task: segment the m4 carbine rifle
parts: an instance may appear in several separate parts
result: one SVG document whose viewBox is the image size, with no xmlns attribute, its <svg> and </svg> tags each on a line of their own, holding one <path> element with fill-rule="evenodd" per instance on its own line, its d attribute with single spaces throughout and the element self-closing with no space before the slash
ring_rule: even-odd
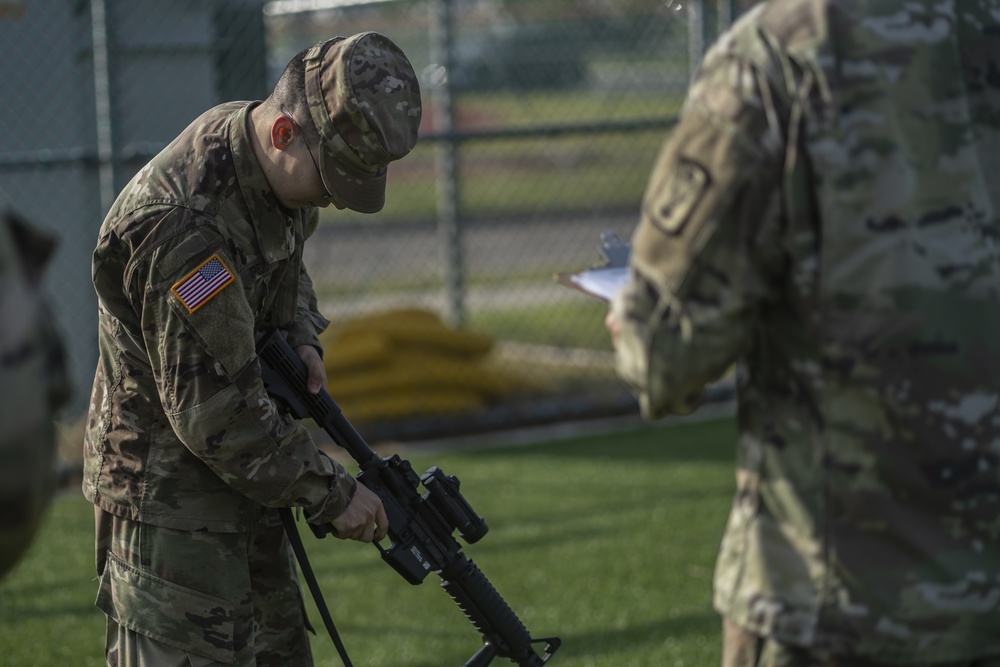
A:
<svg viewBox="0 0 1000 667">
<path fill-rule="evenodd" d="M 453 536 L 455 530 L 470 544 L 482 538 L 488 530 L 485 520 L 475 512 L 459 491 L 459 480 L 434 466 L 418 478 L 409 462 L 395 455 L 385 459 L 377 455 L 343 415 L 339 407 L 324 388 L 316 395 L 307 392 L 307 371 L 305 365 L 276 329 L 260 342 L 258 352 L 264 385 L 269 394 L 284 404 L 295 419 L 310 417 L 329 434 L 335 443 L 346 450 L 359 465 L 358 481 L 380 497 L 388 518 L 389 548 L 374 543 L 384 560 L 412 585 L 421 584 L 432 570 L 440 576 L 442 586 L 483 636 L 484 645 L 465 663 L 465 667 L 485 667 L 497 656 L 509 659 L 522 667 L 534 667 L 545 664 L 561 644 L 557 637 L 533 639 L 520 620 L 474 563 L 461 552 L 461 546 Z M 331 524 L 309 525 L 314 534 L 321 538 L 334 531 Z M 543 643 L 545 647 L 540 656 L 533 645 Z M 418 489 L 421 482 L 426 490 L 422 495 Z"/>
</svg>

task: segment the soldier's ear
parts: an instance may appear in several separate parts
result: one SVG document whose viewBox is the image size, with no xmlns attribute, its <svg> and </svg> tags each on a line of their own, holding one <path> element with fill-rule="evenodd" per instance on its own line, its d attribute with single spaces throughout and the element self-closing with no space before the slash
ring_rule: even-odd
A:
<svg viewBox="0 0 1000 667">
<path fill-rule="evenodd" d="M 282 151 L 286 150 L 291 143 L 294 136 L 296 127 L 293 121 L 284 114 L 278 114 L 272 124 L 270 135 L 271 143 L 277 150 Z"/>
</svg>

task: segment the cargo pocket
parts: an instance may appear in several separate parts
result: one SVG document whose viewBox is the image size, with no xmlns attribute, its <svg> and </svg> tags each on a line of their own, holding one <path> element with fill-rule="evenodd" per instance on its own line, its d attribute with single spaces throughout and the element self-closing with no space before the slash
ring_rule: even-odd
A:
<svg viewBox="0 0 1000 667">
<path fill-rule="evenodd" d="M 233 664 L 235 660 L 233 643 L 234 627 L 234 606 L 230 602 L 183 587 L 128 565 L 109 552 L 95 605 L 121 626 L 169 645 L 225 664 Z"/>
</svg>

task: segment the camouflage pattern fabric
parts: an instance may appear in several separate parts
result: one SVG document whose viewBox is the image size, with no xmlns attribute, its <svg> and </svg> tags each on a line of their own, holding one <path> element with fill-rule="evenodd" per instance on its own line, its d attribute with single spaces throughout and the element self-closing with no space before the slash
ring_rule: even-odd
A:
<svg viewBox="0 0 1000 667">
<path fill-rule="evenodd" d="M 635 390 L 647 417 L 692 411 L 704 387 L 736 363 L 739 400 L 737 491 L 715 571 L 715 605 L 723 615 L 758 635 L 836 655 L 900 664 L 927 664 L 1000 654 L 1000 536 L 997 519 L 1000 496 L 1000 257 L 997 243 L 1000 185 L 1000 1 L 925 1 L 771 0 L 750 11 L 714 45 L 689 93 L 682 119 L 665 144 L 651 177 L 633 244 L 633 280 L 613 306 L 622 314 L 617 369 Z"/>
<path fill-rule="evenodd" d="M 752 634 L 730 621 L 725 621 L 723 633 L 723 654 L 721 667 L 891 667 L 891 663 L 873 661 L 854 655 L 847 656 L 837 655 L 779 642 L 773 639 Z M 928 663 L 920 663 L 928 667 L 1000 667 L 1000 657 Z"/>
<path fill-rule="evenodd" d="M 172 662 L 201 664 L 194 658 L 183 659 L 189 654 L 220 664 L 253 664 L 257 667 L 307 666 L 312 664 L 304 607 L 287 538 L 279 525 L 246 533 L 192 533 L 136 522 L 97 510 L 101 575 L 97 604 L 108 616 L 107 664 L 124 667 Z M 156 652 L 156 661 L 149 662 L 152 651 Z"/>
<path fill-rule="evenodd" d="M 0 205 L 0 425 L 0 537 L 0 578 L 12 569 L 30 545 L 55 486 L 56 429 L 54 420 L 58 409 L 69 400 L 70 385 L 64 350 L 52 313 L 48 309 L 39 284 L 44 266 L 55 247 L 53 239 L 33 228 L 13 212 Z"/>
<path fill-rule="evenodd" d="M 313 46 L 305 55 L 305 84 L 311 117 L 321 137 L 320 172 L 328 193 L 334 193 L 348 208 L 365 213 L 375 213 L 383 208 L 388 163 L 406 156 L 415 145 L 422 112 L 419 82 L 405 54 L 386 36 L 371 31 L 346 38 L 336 37 Z"/>
<path fill-rule="evenodd" d="M 252 650 L 254 641 L 287 631 L 288 618 L 267 618 L 251 582 L 226 580 L 218 571 L 246 564 L 246 540 L 279 523 L 274 506 L 306 507 L 314 521 L 329 522 L 345 509 L 356 485 L 350 473 L 319 451 L 304 428 L 277 409 L 263 389 L 254 341 L 275 326 L 284 330 L 291 345 L 318 344 L 317 336 L 329 323 L 318 314 L 314 292 L 302 264 L 302 244 L 318 224 L 315 208 L 288 211 L 278 204 L 253 153 L 247 130 L 249 103 L 229 103 L 207 111 L 135 176 L 116 201 L 102 228 L 94 256 L 93 279 L 99 298 L 99 357 L 86 433 L 83 492 L 104 515 L 136 523 L 133 530 L 166 536 L 169 528 L 184 536 L 165 543 L 161 566 L 144 564 L 145 553 L 130 556 L 131 545 L 106 557 L 102 534 L 110 532 L 98 523 L 98 570 L 104 573 L 97 605 L 130 630 L 223 662 Z M 292 578 L 284 550 L 263 550 L 253 569 L 272 570 L 278 580 Z M 213 595 L 214 585 L 229 586 L 225 595 Z"/>
<path fill-rule="evenodd" d="M 159 667 L 217 667 L 224 664 L 169 645 L 120 625 L 111 619 L 106 620 L 106 667 L 140 667 L 144 665 L 155 665 Z"/>
<path fill-rule="evenodd" d="M 134 177 L 115 203 L 102 228 L 93 263 L 93 279 L 99 298 L 99 356 L 87 428 L 83 490 L 87 498 L 108 512 L 131 519 L 184 530 L 244 532 L 278 520 L 268 507 L 304 506 L 315 521 L 329 521 L 345 509 L 355 482 L 346 470 L 319 451 L 304 428 L 277 409 L 263 389 L 254 340 L 275 326 L 286 330 L 291 345 L 318 344 L 317 335 L 329 323 L 317 313 L 315 296 L 302 264 L 302 244 L 318 223 L 312 207 L 293 212 L 280 207 L 260 170 L 247 136 L 248 103 L 229 103 L 206 112 Z M 211 277 L 198 274 L 213 265 L 221 272 Z M 201 279 L 200 291 L 184 292 Z M 227 278 L 213 287 L 212 279 Z"/>
</svg>

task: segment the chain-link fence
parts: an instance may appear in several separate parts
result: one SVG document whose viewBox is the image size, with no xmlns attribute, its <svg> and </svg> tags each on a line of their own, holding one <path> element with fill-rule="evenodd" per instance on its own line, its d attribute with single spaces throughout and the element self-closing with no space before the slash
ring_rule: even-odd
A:
<svg viewBox="0 0 1000 667">
<path fill-rule="evenodd" d="M 57 232 L 63 243 L 47 280 L 69 341 L 79 410 L 84 410 L 96 354 L 96 301 L 90 281 L 90 257 L 103 214 L 129 177 L 202 111 L 225 100 L 264 98 L 291 55 L 327 37 L 372 30 L 386 34 L 404 49 L 421 78 L 424 108 L 420 142 L 414 152 L 390 169 L 386 208 L 373 216 L 324 209 L 321 228 L 307 246 L 307 261 L 324 313 L 335 322 L 331 334 L 371 313 L 390 312 L 389 349 L 416 345 L 404 335 L 430 326 L 414 309 L 434 314 L 445 324 L 436 345 L 457 329 L 490 341 L 457 353 L 463 363 L 475 356 L 476 367 L 449 364 L 425 350 L 422 374 L 453 383 L 452 394 L 470 397 L 489 382 L 469 380 L 478 373 L 499 373 L 506 384 L 485 393 L 460 416 L 433 419 L 439 429 L 448 422 L 510 422 L 620 408 L 622 399 L 603 322 L 605 305 L 556 283 L 552 276 L 596 263 L 600 233 L 608 229 L 627 239 L 637 219 L 641 195 L 657 151 L 677 115 L 691 72 L 710 37 L 732 20 L 735 5 L 675 0 L 252 0 L 25 0 L 0 2 L 0 50 L 4 64 L 0 118 L 7 130 L 0 144 L 0 196 L 39 225 Z M 449 413 L 447 400 L 439 406 L 383 413 L 389 416 Z M 396 390 L 420 398 L 440 389 L 396 381 Z M 365 412 L 362 400 L 354 410 L 381 423 L 377 409 Z M 454 367 L 449 380 L 438 371 Z"/>
</svg>

